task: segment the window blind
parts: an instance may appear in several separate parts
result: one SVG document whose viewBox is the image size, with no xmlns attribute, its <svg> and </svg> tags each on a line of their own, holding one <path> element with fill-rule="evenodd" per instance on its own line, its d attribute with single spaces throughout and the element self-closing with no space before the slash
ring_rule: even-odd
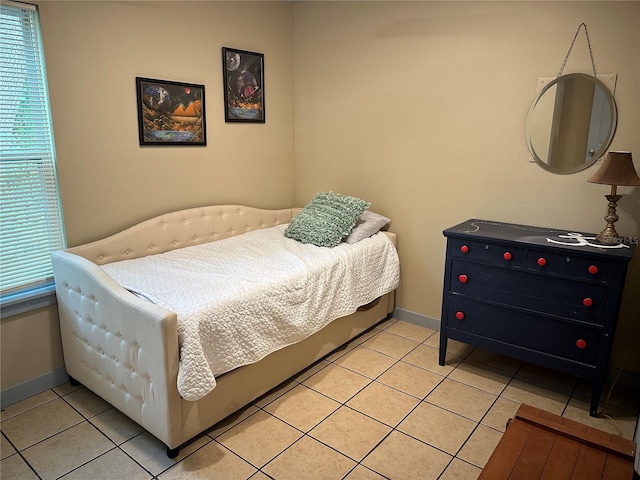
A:
<svg viewBox="0 0 640 480">
<path fill-rule="evenodd" d="M 34 5 L 2 0 L 0 7 L 0 255 L 0 295 L 4 303 L 7 297 L 52 283 L 53 275 L 50 257 L 51 251 L 64 248 L 65 242 L 55 165 L 55 149 L 51 121 L 38 13 Z"/>
</svg>

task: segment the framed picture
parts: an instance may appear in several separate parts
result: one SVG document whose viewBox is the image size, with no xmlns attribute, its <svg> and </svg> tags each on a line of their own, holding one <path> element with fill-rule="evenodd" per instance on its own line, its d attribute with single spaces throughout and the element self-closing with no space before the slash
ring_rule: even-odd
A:
<svg viewBox="0 0 640 480">
<path fill-rule="evenodd" d="M 264 54 L 222 47 L 225 122 L 242 122 L 265 123 L 264 87 Z"/>
<path fill-rule="evenodd" d="M 139 136 L 139 145 L 206 145 L 205 108 L 205 98 L 204 85 L 192 84 L 136 77 Z"/>
</svg>

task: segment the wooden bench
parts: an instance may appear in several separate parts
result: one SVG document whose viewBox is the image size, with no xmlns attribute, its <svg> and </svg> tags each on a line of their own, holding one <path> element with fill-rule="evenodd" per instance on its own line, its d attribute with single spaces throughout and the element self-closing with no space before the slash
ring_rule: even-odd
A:
<svg viewBox="0 0 640 480">
<path fill-rule="evenodd" d="M 634 469 L 633 465 L 636 446 L 634 442 L 527 405 L 521 405 L 514 418 L 509 421 L 506 431 L 480 475 L 478 480 L 630 480 L 634 478 Z"/>
</svg>

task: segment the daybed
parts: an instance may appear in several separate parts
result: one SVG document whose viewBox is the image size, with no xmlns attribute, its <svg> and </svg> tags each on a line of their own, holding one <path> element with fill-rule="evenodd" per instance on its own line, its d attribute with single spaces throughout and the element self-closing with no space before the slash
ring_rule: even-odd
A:
<svg viewBox="0 0 640 480">
<path fill-rule="evenodd" d="M 165 444 L 170 457 L 176 456 L 181 445 L 387 317 L 394 308 L 394 292 L 390 291 L 354 313 L 335 320 L 302 341 L 273 352 L 255 363 L 239 367 L 218 377 L 216 387 L 197 401 L 183 399 L 177 389 L 180 352 L 177 314 L 131 293 L 115 281 L 101 266 L 114 262 L 148 256 L 223 239 L 259 229 L 287 224 L 300 209 L 267 210 L 231 205 L 195 208 L 158 216 L 102 240 L 52 253 L 65 364 L 69 376 L 101 397 L 139 424 Z M 395 234 L 384 232 L 377 235 L 387 235 L 395 246 Z"/>
</svg>

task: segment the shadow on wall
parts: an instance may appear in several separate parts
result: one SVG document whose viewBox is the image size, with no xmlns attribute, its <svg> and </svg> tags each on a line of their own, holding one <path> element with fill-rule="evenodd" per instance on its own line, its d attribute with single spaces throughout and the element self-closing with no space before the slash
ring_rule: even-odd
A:
<svg viewBox="0 0 640 480">
<path fill-rule="evenodd" d="M 614 366 L 640 374 L 640 349 L 633 348 L 634 342 L 629 342 L 629 339 L 640 338 L 640 295 L 637 294 L 640 290 L 640 245 L 637 245 L 632 259 L 628 266 L 627 277 L 618 320 L 612 353 L 611 362 Z M 632 236 L 637 238 L 640 233 L 640 187 L 634 187 L 631 193 L 623 195 L 618 203 L 617 214 L 631 215 L 633 227 L 627 231 L 618 231 L 621 236 Z M 606 199 L 603 198 L 602 206 L 603 218 L 606 211 Z"/>
<path fill-rule="evenodd" d="M 624 194 L 618 202 L 617 207 L 618 215 L 621 212 L 631 217 L 633 221 L 631 231 L 620 232 L 620 235 L 625 236 L 636 236 L 640 235 L 640 187 L 636 187 L 628 194 Z M 607 203 L 605 198 L 603 196 L 603 219 L 606 212 L 606 207 Z"/>
<path fill-rule="evenodd" d="M 640 292 L 640 246 L 637 246 L 632 259 L 628 266 L 627 276 L 618 318 L 610 362 L 613 367 L 636 373 L 640 375 L 640 349 L 634 347 L 636 342 L 628 340 L 640 338 L 640 296 L 636 293 Z"/>
</svg>

